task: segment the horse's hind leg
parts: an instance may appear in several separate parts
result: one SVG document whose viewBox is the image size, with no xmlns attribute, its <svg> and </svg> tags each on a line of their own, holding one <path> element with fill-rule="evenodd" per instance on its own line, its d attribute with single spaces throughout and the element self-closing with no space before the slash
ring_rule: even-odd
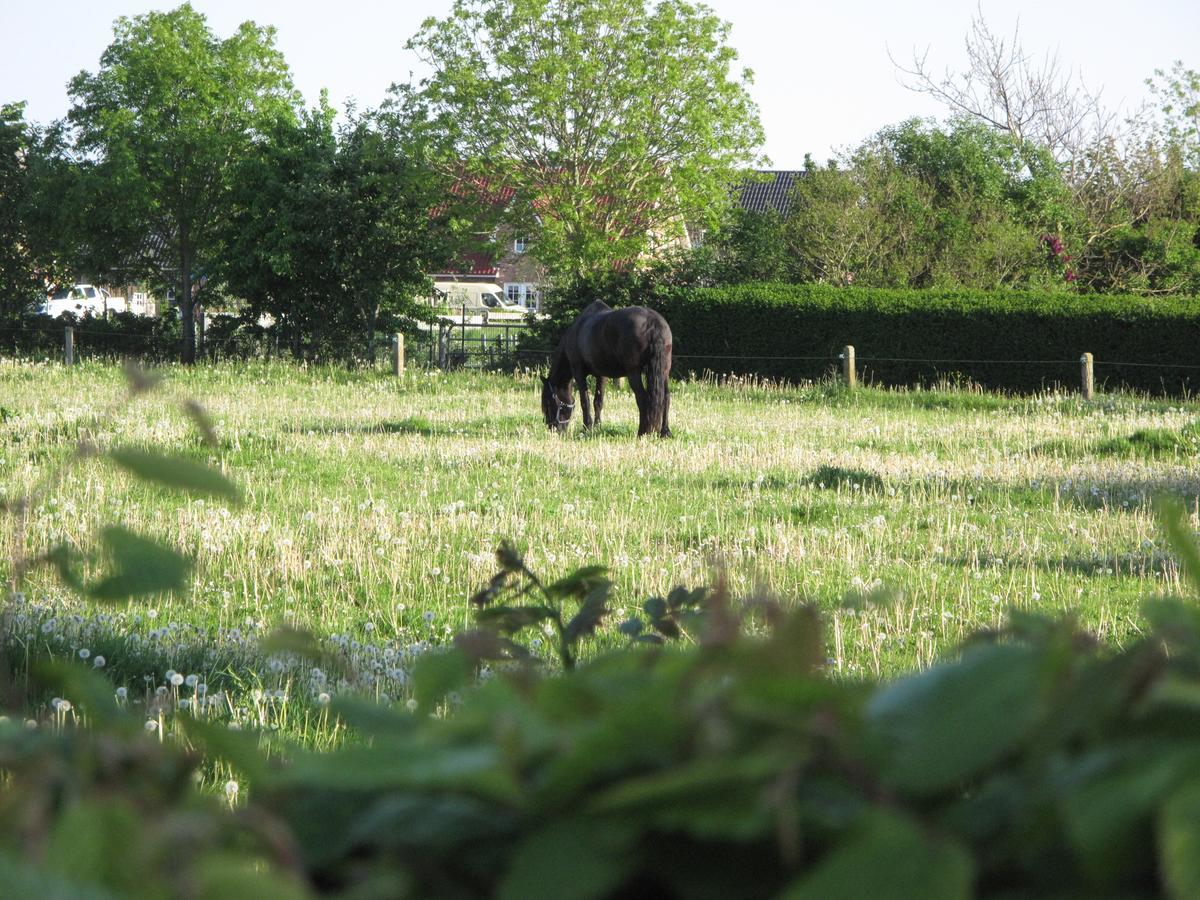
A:
<svg viewBox="0 0 1200 900">
<path fill-rule="evenodd" d="M 594 394 L 594 422 L 596 427 L 600 426 L 605 393 L 606 379 L 602 376 L 596 375 L 596 386 Z"/>
<path fill-rule="evenodd" d="M 649 394 L 643 382 L 640 370 L 631 370 L 627 375 L 630 386 L 635 396 L 639 413 L 639 426 L 638 435 L 642 436 L 649 432 L 649 409 L 650 403 Z"/>
<path fill-rule="evenodd" d="M 668 419 L 670 404 L 670 390 L 669 383 L 665 386 L 664 395 L 664 401 L 660 434 L 663 437 L 671 437 L 672 435 L 669 426 Z"/>
</svg>

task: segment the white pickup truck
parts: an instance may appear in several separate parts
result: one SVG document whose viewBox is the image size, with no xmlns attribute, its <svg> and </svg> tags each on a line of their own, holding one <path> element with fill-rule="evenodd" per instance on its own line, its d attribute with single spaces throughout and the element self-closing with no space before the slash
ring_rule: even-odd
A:
<svg viewBox="0 0 1200 900">
<path fill-rule="evenodd" d="M 112 311 L 117 311 L 125 307 L 124 298 L 112 298 L 108 291 L 88 284 L 76 284 L 69 288 L 59 290 L 47 298 L 40 311 L 51 316 L 57 316 L 65 312 L 70 312 L 78 316 L 90 314 L 94 316 L 103 316 Z"/>
</svg>

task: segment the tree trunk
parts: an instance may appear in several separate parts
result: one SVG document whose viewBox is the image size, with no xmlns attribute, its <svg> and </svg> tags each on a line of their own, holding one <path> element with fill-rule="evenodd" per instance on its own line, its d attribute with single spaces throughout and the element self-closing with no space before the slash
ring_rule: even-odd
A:
<svg viewBox="0 0 1200 900">
<path fill-rule="evenodd" d="M 179 307 L 182 329 L 181 361 L 185 364 L 195 364 L 195 327 L 191 277 L 192 251 L 186 228 L 181 230 L 180 251 L 181 262 Z"/>
</svg>

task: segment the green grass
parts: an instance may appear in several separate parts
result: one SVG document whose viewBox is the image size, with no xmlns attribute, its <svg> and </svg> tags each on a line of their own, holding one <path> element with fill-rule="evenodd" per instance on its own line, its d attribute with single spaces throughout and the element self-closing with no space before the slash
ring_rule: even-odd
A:
<svg viewBox="0 0 1200 900">
<path fill-rule="evenodd" d="M 997 623 L 1009 606 L 1073 613 L 1105 640 L 1118 643 L 1138 629 L 1138 601 L 1177 587 L 1178 567 L 1165 550 L 1148 501 L 1159 491 L 1182 497 L 1194 511 L 1200 489 L 1195 437 L 1200 405 L 1111 394 L 1090 405 L 1071 395 L 1024 397 L 949 391 L 843 391 L 829 384 L 787 388 L 752 380 L 679 383 L 673 388 L 671 441 L 635 439 L 636 408 L 626 388 L 610 391 L 600 431 L 553 436 L 540 423 L 536 378 L 410 371 L 405 377 L 269 364 L 168 369 L 166 389 L 122 412 L 92 421 L 123 389 L 119 371 L 95 363 L 74 367 L 4 362 L 0 364 L 0 496 L 18 497 L 69 456 L 81 434 L 101 444 L 152 445 L 218 464 L 247 492 L 244 508 L 184 497 L 135 482 L 99 460 L 74 466 L 28 519 L 27 546 L 35 553 L 62 539 L 87 547 L 102 525 L 115 521 L 171 542 L 197 559 L 191 596 L 118 611 L 92 609 L 66 598 L 45 569 L 31 575 L 25 592 L 43 616 L 112 614 L 113 622 L 86 640 L 107 641 L 109 666 L 117 680 L 135 685 L 156 659 L 187 658 L 187 670 L 247 679 L 254 669 L 251 636 L 284 622 L 381 650 L 442 641 L 471 622 L 467 599 L 494 571 L 493 549 L 507 536 L 527 549 L 531 568 L 550 577 L 591 562 L 611 565 L 618 611 L 595 645 L 619 643 L 615 626 L 647 596 L 710 582 L 714 565 L 726 566 L 734 592 L 770 591 L 792 602 L 815 602 L 828 612 L 830 665 L 845 674 L 885 675 L 929 663 L 975 629 Z M 172 400 L 185 394 L 201 399 L 217 422 L 221 447 L 204 448 Z M 892 589 L 893 604 L 855 609 L 855 598 L 879 585 Z M 12 532 L 4 529 L 0 560 L 13 556 Z M 177 636 L 146 637 L 171 623 Z M 382 677 L 376 691 L 396 693 Z"/>
</svg>

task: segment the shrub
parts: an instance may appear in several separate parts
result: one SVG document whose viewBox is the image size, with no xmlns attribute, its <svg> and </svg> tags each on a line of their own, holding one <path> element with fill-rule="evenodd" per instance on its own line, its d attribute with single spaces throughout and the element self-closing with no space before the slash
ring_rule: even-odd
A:
<svg viewBox="0 0 1200 900">
<path fill-rule="evenodd" d="M 1200 384 L 1195 348 L 1200 342 L 1200 300 L 1192 297 L 1147 298 L 1127 296 L 842 288 L 824 285 L 749 284 L 731 287 L 649 289 L 630 299 L 660 310 L 674 332 L 675 373 L 714 371 L 794 380 L 817 379 L 839 365 L 838 357 L 847 343 L 855 346 L 861 378 L 885 384 L 927 384 L 956 374 L 987 387 L 1031 392 L 1056 384 L 1078 386 L 1080 354 L 1094 353 L 1098 383 L 1156 392 L 1177 393 Z"/>
</svg>

